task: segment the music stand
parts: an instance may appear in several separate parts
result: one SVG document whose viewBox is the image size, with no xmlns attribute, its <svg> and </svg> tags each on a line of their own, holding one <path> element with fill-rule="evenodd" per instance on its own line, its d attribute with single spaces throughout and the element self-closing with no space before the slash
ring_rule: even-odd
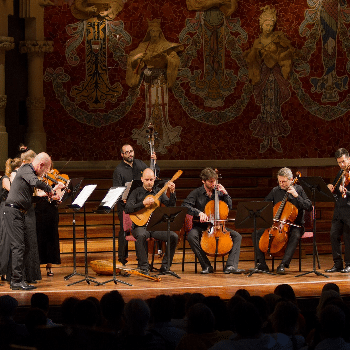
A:
<svg viewBox="0 0 350 350">
<path fill-rule="evenodd" d="M 273 207 L 272 202 L 260 201 L 254 201 L 250 202 L 242 202 L 238 203 L 235 224 L 235 228 L 254 228 L 254 233 L 255 239 L 253 243 L 254 249 L 254 260 L 255 266 L 250 272 L 247 277 L 249 277 L 255 273 L 261 273 L 274 274 L 267 271 L 263 271 L 258 269 L 257 256 L 258 242 L 257 231 L 257 227 L 264 228 L 268 228 L 272 226 L 273 222 Z"/>
<path fill-rule="evenodd" d="M 101 214 L 105 214 L 109 213 L 113 208 L 113 278 L 104 282 L 101 282 L 97 285 L 103 285 L 113 281 L 116 285 L 118 281 L 119 282 L 127 285 L 132 286 L 132 284 L 123 281 L 116 278 L 116 245 L 115 214 L 115 210 L 114 212 L 115 205 L 126 189 L 125 185 L 122 187 L 114 187 L 110 188 L 108 192 L 104 198 L 95 212 Z"/>
<path fill-rule="evenodd" d="M 180 279 L 181 277 L 174 272 L 170 271 L 170 231 L 176 231 L 180 230 L 183 225 L 188 209 L 184 207 L 159 207 L 154 210 L 146 228 L 148 232 L 155 231 L 167 231 L 167 270 L 161 273 L 164 274 L 168 274 Z"/>
<path fill-rule="evenodd" d="M 90 282 L 96 283 L 98 286 L 99 282 L 93 280 L 93 277 L 88 276 L 88 272 L 87 249 L 87 235 L 86 214 L 85 205 L 86 201 L 90 196 L 97 186 L 98 185 L 86 185 L 81 191 L 74 201 L 69 207 L 73 208 L 74 210 L 79 211 L 83 206 L 84 210 L 83 212 L 84 216 L 84 253 L 85 271 L 84 278 L 80 280 L 67 285 L 68 286 L 70 286 L 84 281 L 90 284 Z"/>
<path fill-rule="evenodd" d="M 317 276 L 323 276 L 329 279 L 329 276 L 321 273 L 316 270 L 316 256 L 317 252 L 316 239 L 316 202 L 335 202 L 335 199 L 332 193 L 329 189 L 324 181 L 321 177 L 299 177 L 298 180 L 300 184 L 304 190 L 306 194 L 312 201 L 315 213 L 313 220 L 313 270 L 300 274 L 294 277 L 303 276 L 314 272 Z"/>
<path fill-rule="evenodd" d="M 82 182 L 83 181 L 83 177 L 79 177 L 81 178 L 71 178 L 68 187 L 69 191 L 65 193 L 62 200 L 66 200 L 68 197 L 70 200 L 70 205 L 73 203 L 76 198 Z M 72 226 L 73 232 L 72 236 L 73 244 L 73 272 L 70 274 L 64 277 L 64 280 L 67 280 L 76 275 L 84 276 L 84 275 L 77 272 L 76 269 L 76 225 L 75 214 L 75 210 L 73 210 L 73 217 Z M 66 206 L 69 207 L 69 205 Z M 66 196 L 67 198 L 64 197 Z"/>
</svg>

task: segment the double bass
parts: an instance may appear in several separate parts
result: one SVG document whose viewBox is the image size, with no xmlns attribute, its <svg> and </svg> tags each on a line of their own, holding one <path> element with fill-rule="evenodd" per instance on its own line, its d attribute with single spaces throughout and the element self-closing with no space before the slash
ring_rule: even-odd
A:
<svg viewBox="0 0 350 350">
<path fill-rule="evenodd" d="M 286 192 L 282 201 L 274 205 L 273 212 L 273 226 L 265 230 L 259 241 L 259 249 L 263 252 L 275 257 L 282 256 L 287 245 L 289 236 L 288 235 L 291 225 L 298 226 L 293 224 L 298 215 L 298 210 L 295 205 L 288 201 L 289 192 Z M 297 171 L 297 176 L 290 185 L 293 186 L 297 181 L 301 174 Z"/>
<path fill-rule="evenodd" d="M 154 145 L 157 134 L 154 129 L 154 127 L 151 123 L 148 125 L 148 129 L 146 131 L 148 135 L 148 143 L 150 147 L 150 151 L 151 157 L 152 157 L 153 153 L 155 153 L 155 145 Z M 153 171 L 156 179 L 158 174 L 156 173 L 157 169 L 156 170 L 155 160 L 152 158 L 151 158 L 150 162 L 150 167 Z"/>
<path fill-rule="evenodd" d="M 201 246 L 203 250 L 207 255 L 212 256 L 223 256 L 229 253 L 233 246 L 233 242 L 229 231 L 226 229 L 225 224 L 226 223 L 229 211 L 228 205 L 224 201 L 220 201 L 218 192 L 216 184 L 214 191 L 215 191 L 215 195 L 214 200 L 209 201 L 205 207 L 205 213 L 209 219 L 210 224 L 208 229 L 203 232 L 201 239 Z"/>
</svg>

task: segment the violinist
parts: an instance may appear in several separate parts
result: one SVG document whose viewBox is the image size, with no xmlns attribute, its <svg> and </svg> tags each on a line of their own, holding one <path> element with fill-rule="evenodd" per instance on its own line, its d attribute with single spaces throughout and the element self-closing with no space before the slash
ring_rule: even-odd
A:
<svg viewBox="0 0 350 350">
<path fill-rule="evenodd" d="M 134 158 L 134 151 L 132 146 L 128 144 L 122 145 L 121 152 L 122 161 L 115 169 L 113 175 L 113 187 L 118 187 L 125 186 L 126 183 L 135 180 L 141 180 L 142 171 L 149 167 L 141 160 Z M 125 209 L 125 202 L 120 199 L 117 204 L 117 212 L 120 223 L 120 229 L 118 237 L 118 259 L 124 266 L 127 262 L 128 252 L 128 243 L 125 237 L 125 232 L 123 226 L 123 213 Z M 159 174 L 160 170 L 159 166 L 156 163 L 156 153 L 152 153 L 151 157 L 154 161 L 157 174 Z"/>
<path fill-rule="evenodd" d="M 288 195 L 288 201 L 292 203 L 298 210 L 298 214 L 292 226 L 290 224 L 289 236 L 286 248 L 281 263 L 277 268 L 276 273 L 279 274 L 285 274 L 285 268 L 288 268 L 298 244 L 300 238 L 304 231 L 304 211 L 312 211 L 312 203 L 308 198 L 300 185 L 296 185 L 292 186 L 293 180 L 293 172 L 288 168 L 284 167 L 279 170 L 277 174 L 278 186 L 274 187 L 264 200 L 267 201 L 271 201 L 275 205 L 282 201 L 287 191 Z M 270 271 L 265 261 L 265 255 L 257 246 L 257 269 L 263 271 Z M 257 231 L 258 239 L 259 240 L 264 232 L 264 228 Z M 253 232 L 253 241 L 254 243 L 256 238 Z"/>
<path fill-rule="evenodd" d="M 12 262 L 11 289 L 16 290 L 30 290 L 35 289 L 35 286 L 26 283 L 24 272 L 24 258 L 26 234 L 26 223 L 25 219 L 26 213 L 32 206 L 32 197 L 34 187 L 41 189 L 51 196 L 55 200 L 55 190 L 64 186 L 60 183 L 53 189 L 37 178 L 49 171 L 51 164 L 51 158 L 45 153 L 41 153 L 36 156 L 31 164 L 24 164 L 19 168 L 11 186 L 8 196 L 5 203 L 4 212 L 4 220 L 6 232 L 10 240 Z"/>
<path fill-rule="evenodd" d="M 340 169 L 333 183 L 328 185 L 329 190 L 335 195 L 336 199 L 331 228 L 330 233 L 330 237 L 332 248 L 332 252 L 334 264 L 332 268 L 324 270 L 329 273 L 337 272 L 348 273 L 350 272 L 350 203 L 350 188 L 349 184 L 350 180 L 349 176 L 350 162 L 349 154 L 347 150 L 342 147 L 335 152 L 335 158 L 340 168 Z M 343 263 L 341 247 L 341 236 L 343 235 L 345 250 L 344 261 L 345 259 L 345 268 L 343 268 Z"/>
<path fill-rule="evenodd" d="M 230 210 L 232 207 L 232 200 L 225 188 L 220 184 L 218 184 L 218 175 L 213 168 L 206 168 L 199 174 L 203 184 L 204 185 L 192 191 L 183 202 L 182 206 L 188 208 L 188 214 L 192 215 L 195 219 L 199 218 L 199 222 L 193 221 L 193 227 L 187 237 L 188 241 L 202 268 L 201 274 L 206 274 L 213 273 L 213 269 L 209 260 L 206 254 L 201 247 L 201 238 L 203 231 L 207 230 L 209 219 L 205 213 L 205 207 L 207 203 L 214 199 L 215 195 L 215 187 L 218 191 L 219 199 L 227 204 Z M 230 229 L 226 228 L 229 232 L 233 242 L 233 246 L 229 254 L 224 272 L 227 274 L 231 273 L 236 274 L 244 273 L 244 270 L 238 268 L 241 242 L 242 238 L 239 233 Z"/>
</svg>

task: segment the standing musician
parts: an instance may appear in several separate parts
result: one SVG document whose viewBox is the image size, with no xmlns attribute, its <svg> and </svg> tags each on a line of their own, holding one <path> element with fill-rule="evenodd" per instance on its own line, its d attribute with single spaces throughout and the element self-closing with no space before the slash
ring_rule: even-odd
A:
<svg viewBox="0 0 350 350">
<path fill-rule="evenodd" d="M 293 179 L 293 172 L 288 168 L 284 167 L 279 170 L 277 174 L 278 186 L 274 187 L 264 200 L 267 201 L 271 201 L 274 205 L 282 201 L 286 193 L 289 193 L 288 197 L 288 201 L 294 205 L 298 210 L 298 214 L 294 222 L 290 227 L 289 233 L 289 237 L 285 251 L 281 263 L 277 268 L 276 273 L 279 274 L 285 274 L 285 268 L 288 268 L 299 241 L 304 231 L 304 210 L 308 211 L 312 211 L 312 203 L 308 198 L 300 185 L 291 186 Z M 265 261 L 265 256 L 258 246 L 256 250 L 257 252 L 257 269 L 263 271 L 270 271 Z M 258 239 L 259 241 L 265 229 L 261 229 L 257 231 Z M 255 234 L 253 232 L 253 242 L 256 242 Z"/>
<path fill-rule="evenodd" d="M 23 260 L 25 245 L 25 231 L 26 227 L 25 218 L 26 211 L 31 208 L 33 191 L 35 187 L 43 190 L 49 194 L 53 199 L 57 199 L 55 194 L 55 190 L 64 187 L 63 184 L 59 184 L 53 189 L 37 178 L 49 171 L 51 164 L 51 159 L 47 153 L 39 153 L 34 159 L 32 163 L 24 164 L 19 168 L 11 186 L 8 196 L 5 202 L 4 213 L 4 220 L 6 231 L 10 239 L 12 262 L 11 289 L 16 290 L 28 290 L 35 289 L 35 287 L 27 284 L 24 280 L 24 268 Z"/>
<path fill-rule="evenodd" d="M 329 273 L 337 272 L 348 273 L 350 272 L 350 202 L 350 190 L 347 179 L 349 178 L 350 160 L 348 150 L 341 148 L 335 152 L 335 158 L 340 168 L 333 184 L 328 184 L 328 187 L 332 193 L 336 196 L 336 200 L 330 233 L 330 237 L 332 248 L 332 252 L 334 264 L 332 268 L 324 270 Z M 345 259 L 345 268 L 343 268 L 343 263 L 341 247 L 341 236 L 343 235 L 345 250 L 344 261 Z"/>
<path fill-rule="evenodd" d="M 226 190 L 222 185 L 217 183 L 218 177 L 217 173 L 211 168 L 205 168 L 200 175 L 203 184 L 204 185 L 192 191 L 183 202 L 182 206 L 188 208 L 188 214 L 192 215 L 194 219 L 199 218 L 199 222 L 193 221 L 193 227 L 187 237 L 188 241 L 202 268 L 201 274 L 206 274 L 213 273 L 213 269 L 209 260 L 206 254 L 203 250 L 200 242 L 203 231 L 207 230 L 209 219 L 204 211 L 206 204 L 215 199 L 215 188 L 218 190 L 219 200 L 223 201 L 228 205 L 229 209 L 232 209 L 232 201 Z M 244 273 L 244 270 L 238 268 L 240 249 L 242 237 L 239 233 L 227 228 L 230 233 L 233 242 L 233 246 L 229 254 L 224 272 L 227 274 L 231 273 L 236 274 Z"/>
<path fill-rule="evenodd" d="M 150 195 L 155 195 L 161 190 L 157 187 L 154 187 L 155 176 L 153 171 L 149 168 L 148 168 L 143 171 L 141 179 L 143 186 L 135 189 L 130 195 L 126 203 L 125 209 L 125 213 L 129 213 L 129 214 L 137 212 L 145 208 L 148 208 L 154 204 L 154 198 L 151 197 L 145 198 Z M 134 224 L 133 227 L 133 234 L 136 239 L 135 246 L 138 263 L 140 270 L 145 274 L 149 274 L 148 252 L 147 245 L 147 239 L 151 237 L 167 242 L 167 231 L 156 231 L 150 232 L 146 230 L 146 226 L 138 226 Z M 170 259 L 170 267 L 175 253 L 178 240 L 178 235 L 172 231 L 170 233 L 170 257 L 167 256 L 167 249 L 162 261 L 162 265 L 160 269 L 161 272 L 167 272 L 167 267 L 168 259 Z M 172 182 L 168 182 L 168 187 L 170 191 L 170 197 L 169 199 L 164 192 L 158 200 L 166 206 L 176 206 L 175 184 Z"/>
<path fill-rule="evenodd" d="M 132 146 L 128 144 L 124 144 L 121 149 L 121 155 L 123 160 L 115 169 L 113 175 L 113 187 L 118 187 L 125 186 L 126 183 L 135 180 L 140 180 L 142 173 L 147 167 L 147 166 L 143 161 L 138 159 L 134 159 L 134 151 Z M 125 202 L 120 199 L 117 204 L 117 212 L 120 223 L 120 229 L 118 239 L 118 259 L 124 266 L 127 262 L 128 252 L 128 243 L 125 237 L 125 233 L 123 225 L 123 213 L 125 209 Z M 154 162 L 157 174 L 159 174 L 160 169 L 156 162 L 157 157 L 155 153 L 153 153 L 150 158 L 154 160 Z"/>
</svg>

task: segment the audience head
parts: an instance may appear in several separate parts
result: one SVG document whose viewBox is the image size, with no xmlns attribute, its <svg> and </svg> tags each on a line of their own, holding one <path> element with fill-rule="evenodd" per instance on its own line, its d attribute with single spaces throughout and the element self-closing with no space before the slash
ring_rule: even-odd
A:
<svg viewBox="0 0 350 350">
<path fill-rule="evenodd" d="M 284 299 L 292 302 L 296 303 L 296 297 L 293 288 L 288 284 L 281 284 L 276 287 L 274 291 L 274 294 L 278 295 Z"/>
<path fill-rule="evenodd" d="M 325 305 L 335 300 L 342 300 L 342 299 L 338 292 L 337 292 L 333 290 L 327 290 L 322 292 L 320 297 L 318 305 L 316 310 L 317 312 L 317 316 L 319 317 L 321 312 Z"/>
<path fill-rule="evenodd" d="M 298 327 L 299 310 L 295 303 L 288 301 L 281 300 L 277 303 L 274 311 L 271 316 L 272 327 L 274 332 L 279 333 L 283 333 L 289 336 L 291 336 L 297 333 Z"/>
<path fill-rule="evenodd" d="M 240 296 L 246 300 L 247 302 L 250 296 L 250 292 L 249 294 L 248 290 L 241 288 L 243 289 L 238 289 L 235 294 L 235 296 Z"/>
<path fill-rule="evenodd" d="M 187 316 L 187 329 L 188 333 L 193 334 L 199 334 L 210 333 L 215 330 L 215 318 L 210 308 L 202 303 L 198 303 L 191 306 L 188 311 Z"/>
<path fill-rule="evenodd" d="M 74 314 L 75 324 L 77 325 L 89 327 L 93 327 L 97 325 L 98 323 L 99 316 L 97 307 L 95 303 L 91 300 L 85 299 L 86 300 L 81 300 L 75 305 L 74 310 Z"/>
<path fill-rule="evenodd" d="M 335 291 L 339 294 L 340 294 L 340 290 L 339 286 L 335 283 L 329 282 L 331 283 L 327 283 L 323 286 L 322 291 L 322 292 L 330 290 L 334 290 Z"/>
<path fill-rule="evenodd" d="M 64 300 L 61 306 L 62 322 L 65 325 L 73 325 L 75 324 L 74 313 L 75 306 L 79 301 L 79 299 L 74 297 L 69 297 Z"/>
<path fill-rule="evenodd" d="M 186 304 L 186 313 L 188 312 L 189 308 L 193 305 L 197 303 L 202 303 L 205 298 L 205 296 L 201 293 L 192 293 L 189 297 Z"/>
<path fill-rule="evenodd" d="M 218 296 L 207 296 L 203 301 L 204 304 L 209 307 L 213 314 L 215 318 L 215 329 L 220 331 L 227 330 L 229 326 L 230 321 L 229 320 L 229 316 L 227 308 L 225 301 Z"/>
<path fill-rule="evenodd" d="M 268 315 L 272 314 L 278 301 L 281 299 L 281 296 L 278 295 L 273 293 L 268 293 L 270 294 L 266 294 L 263 298 L 265 301 L 266 302 Z"/>
<path fill-rule="evenodd" d="M 240 338 L 254 338 L 258 337 L 261 332 L 262 326 L 262 321 L 258 310 L 252 303 L 248 302 L 242 302 L 244 303 L 239 303 L 233 308 L 231 317 L 233 321 L 234 330 L 236 331 Z"/>
<path fill-rule="evenodd" d="M 144 300 L 140 299 L 131 299 L 125 306 L 124 313 L 127 329 L 129 334 L 136 335 L 144 335 L 148 326 L 150 318 L 150 310 L 147 304 Z"/>
<path fill-rule="evenodd" d="M 167 295 L 160 295 L 155 298 L 154 299 L 151 305 L 151 310 L 152 318 L 154 323 L 163 322 L 170 322 L 172 318 L 174 310 L 175 304 L 175 303 L 172 297 Z"/>
<path fill-rule="evenodd" d="M 43 310 L 46 314 L 49 310 L 49 298 L 46 294 L 42 293 L 34 293 L 31 298 L 31 307 L 33 308 L 37 308 Z"/>
<path fill-rule="evenodd" d="M 112 324 L 116 324 L 120 322 L 122 315 L 124 310 L 125 304 L 124 300 L 121 294 L 117 290 L 113 290 L 103 295 L 100 301 L 100 305 L 102 314 L 103 316 L 108 322 Z"/>
<path fill-rule="evenodd" d="M 2 295 L 4 296 L 0 296 L 0 318 L 4 319 L 8 319 L 13 317 L 18 306 L 18 301 L 14 298 L 9 295 Z"/>
<path fill-rule="evenodd" d="M 31 308 L 28 312 L 25 318 L 25 323 L 27 330 L 31 333 L 33 333 L 38 327 L 42 327 L 46 326 L 47 322 L 47 318 L 45 312 L 42 310 L 38 308 Z"/>
<path fill-rule="evenodd" d="M 321 311 L 319 319 L 320 321 L 322 334 L 324 338 L 333 338 L 340 337 L 343 335 L 345 324 L 345 315 L 343 311 L 337 306 L 333 305 L 328 305 Z"/>
</svg>

